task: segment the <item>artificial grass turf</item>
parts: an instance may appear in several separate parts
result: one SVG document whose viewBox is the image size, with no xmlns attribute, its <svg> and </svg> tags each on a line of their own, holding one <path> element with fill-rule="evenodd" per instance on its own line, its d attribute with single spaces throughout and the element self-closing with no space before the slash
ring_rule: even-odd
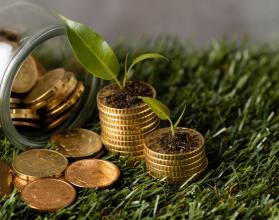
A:
<svg viewBox="0 0 279 220">
<path fill-rule="evenodd" d="M 170 106 L 174 118 L 180 113 L 185 103 L 187 104 L 187 112 L 180 126 L 194 128 L 202 133 L 206 140 L 206 153 L 209 160 L 209 167 L 205 176 L 195 183 L 186 182 L 178 186 L 171 186 L 162 181 L 153 179 L 147 174 L 146 168 L 143 162 L 134 167 L 128 159 L 120 159 L 114 155 L 106 154 L 103 158 L 115 162 L 121 169 L 121 178 L 115 186 L 104 190 L 78 190 L 77 200 L 70 206 L 60 211 L 49 213 L 40 213 L 32 210 L 22 203 L 18 194 L 15 189 L 12 194 L 6 197 L 0 198 L 0 219 L 150 219 L 154 218 L 163 219 L 279 219 L 279 164 L 278 160 L 279 150 L 279 46 L 270 46 L 266 45 L 256 46 L 237 45 L 229 41 L 221 42 L 213 41 L 212 45 L 205 49 L 190 50 L 171 38 L 171 39 L 155 41 L 145 47 L 137 46 L 126 48 L 122 45 L 117 47 L 118 54 L 123 60 L 128 49 L 130 58 L 136 53 L 146 52 L 150 48 L 167 56 L 172 62 L 166 63 L 158 60 L 141 64 L 135 68 L 133 79 L 139 79 L 151 83 L 157 90 L 160 99 Z M 10 164 L 14 155 L 18 152 L 2 134 L 1 139 L 0 158 Z M 100 131 L 96 118 L 87 125 L 94 130 Z M 163 121 L 162 126 L 166 125 Z"/>
</svg>

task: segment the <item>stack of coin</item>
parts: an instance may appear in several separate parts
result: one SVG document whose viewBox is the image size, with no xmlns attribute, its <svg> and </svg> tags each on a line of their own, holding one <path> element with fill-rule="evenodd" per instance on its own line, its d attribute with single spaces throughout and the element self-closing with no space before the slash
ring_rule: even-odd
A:
<svg viewBox="0 0 279 220">
<path fill-rule="evenodd" d="M 132 156 L 136 159 L 143 159 L 143 140 L 146 135 L 157 128 L 159 126 L 160 120 L 159 119 L 146 104 L 131 108 L 120 109 L 106 106 L 104 103 L 102 96 L 103 97 L 110 92 L 110 86 L 106 86 L 98 93 L 97 98 L 97 104 L 99 112 L 99 116 L 101 127 L 101 133 L 102 141 L 108 151 L 114 152 L 119 154 L 123 156 Z M 154 96 L 156 95 L 155 89 L 150 86 L 152 88 Z"/>
<path fill-rule="evenodd" d="M 177 132 L 188 133 L 197 143 L 197 147 L 193 150 L 181 153 L 170 154 L 159 152 L 161 151 L 160 142 L 160 138 L 165 134 L 170 132 L 170 128 L 165 128 L 154 131 L 145 137 L 144 144 L 144 150 L 146 166 L 149 171 L 150 175 L 156 178 L 166 177 L 169 182 L 179 183 L 193 177 L 196 178 L 200 176 L 206 170 L 208 163 L 205 153 L 204 143 L 204 139 L 202 135 L 196 131 L 191 129 L 183 128 L 177 128 Z"/>
</svg>

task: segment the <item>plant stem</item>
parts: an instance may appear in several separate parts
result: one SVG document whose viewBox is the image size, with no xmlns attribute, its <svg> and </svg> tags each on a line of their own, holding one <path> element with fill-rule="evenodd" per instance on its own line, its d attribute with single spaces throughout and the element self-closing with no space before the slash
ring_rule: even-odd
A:
<svg viewBox="0 0 279 220">
<path fill-rule="evenodd" d="M 119 87 L 122 91 L 124 88 L 121 84 L 119 80 L 116 78 L 114 78 L 114 79 L 116 83 Z"/>
<path fill-rule="evenodd" d="M 171 126 L 172 136 L 176 135 L 175 134 L 175 126 L 174 128 L 173 123 L 171 119 L 168 119 L 170 123 Z"/>
</svg>

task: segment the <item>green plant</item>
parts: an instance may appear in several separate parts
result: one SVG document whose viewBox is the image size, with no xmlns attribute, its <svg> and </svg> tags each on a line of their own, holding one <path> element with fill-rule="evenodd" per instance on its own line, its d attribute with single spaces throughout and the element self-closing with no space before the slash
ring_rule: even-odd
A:
<svg viewBox="0 0 279 220">
<path fill-rule="evenodd" d="M 145 97 L 139 96 L 151 109 L 161 120 L 167 120 L 170 122 L 170 126 L 172 133 L 173 137 L 175 134 L 175 130 L 178 125 L 182 119 L 186 109 L 186 104 L 183 109 L 183 110 L 180 115 L 176 122 L 174 124 L 173 121 L 172 121 L 170 116 L 171 114 L 169 108 L 163 103 L 160 101 L 154 98 Z"/>
<path fill-rule="evenodd" d="M 63 16 L 59 15 L 59 16 L 64 22 L 66 26 L 66 30 L 68 39 L 74 53 L 76 57 L 82 66 L 90 73 L 104 80 L 114 80 L 121 90 L 125 87 L 127 80 L 131 72 L 133 67 L 140 62 L 148 59 L 152 59 L 159 58 L 168 60 L 167 58 L 157 53 L 149 53 L 143 54 L 134 59 L 132 63 L 128 69 L 128 56 L 126 54 L 124 75 L 122 83 L 119 81 L 118 76 L 120 67 L 119 62 L 113 50 L 105 40 L 97 33 L 85 25 L 71 20 Z"/>
</svg>

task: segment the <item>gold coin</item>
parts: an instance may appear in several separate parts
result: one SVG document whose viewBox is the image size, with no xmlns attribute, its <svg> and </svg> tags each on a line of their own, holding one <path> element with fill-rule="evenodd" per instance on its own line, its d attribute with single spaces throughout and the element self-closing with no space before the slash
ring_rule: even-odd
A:
<svg viewBox="0 0 279 220">
<path fill-rule="evenodd" d="M 10 104 L 21 104 L 21 99 L 17 98 L 15 98 L 11 97 L 10 100 Z"/>
<path fill-rule="evenodd" d="M 205 152 L 203 151 L 202 151 L 196 155 L 192 157 L 184 159 L 176 160 L 165 160 L 151 156 L 146 153 L 145 149 L 144 148 L 145 157 L 149 160 L 155 163 L 163 165 L 171 166 L 175 166 L 184 165 L 195 162 L 195 161 L 199 160 L 205 156 Z"/>
<path fill-rule="evenodd" d="M 126 141 L 119 141 L 115 139 L 111 138 L 108 137 L 102 134 L 101 137 L 102 137 L 102 141 L 103 141 L 109 144 L 121 146 L 126 147 L 131 147 L 141 145 L 142 147 L 143 143 L 143 140 L 141 139 L 142 140 Z"/>
<path fill-rule="evenodd" d="M 157 117 L 153 111 L 145 116 L 143 116 L 138 118 L 125 120 L 117 119 L 105 116 L 102 112 L 99 112 L 99 116 L 100 120 L 101 120 L 105 122 L 109 123 L 113 125 L 128 126 L 136 124 L 140 124 L 145 123 L 150 120 L 157 118 Z"/>
<path fill-rule="evenodd" d="M 182 165 L 171 166 L 167 165 L 163 165 L 155 163 L 151 161 L 146 157 L 146 164 L 150 165 L 148 166 L 159 170 L 161 170 L 171 172 L 182 172 L 196 168 L 201 167 L 203 167 L 205 159 L 205 157 L 203 157 L 198 160 L 188 164 Z"/>
<path fill-rule="evenodd" d="M 115 124 L 111 122 L 104 120 L 100 117 L 100 121 L 102 125 L 110 129 L 115 129 L 123 131 L 130 130 L 139 130 L 143 128 L 152 124 L 153 123 L 158 122 L 159 118 L 155 117 L 152 118 L 145 121 L 146 122 L 130 124 L 130 125 Z"/>
<path fill-rule="evenodd" d="M 158 169 L 154 167 L 148 163 L 146 163 L 147 168 L 151 173 L 162 176 L 166 176 L 171 177 L 178 178 L 186 176 L 191 176 L 193 174 L 198 173 L 205 169 L 206 168 L 208 163 L 207 158 L 205 158 L 204 163 L 201 164 L 203 165 L 194 168 L 181 171 L 170 171 Z"/>
<path fill-rule="evenodd" d="M 166 160 L 175 160 L 186 159 L 194 156 L 198 154 L 199 152 L 204 151 L 204 139 L 202 135 L 198 132 L 192 129 L 186 128 L 177 128 L 176 132 L 183 132 L 187 133 L 193 138 L 195 138 L 198 143 L 198 147 L 195 149 L 191 151 L 181 153 L 177 153 L 171 154 L 161 153 L 160 138 L 165 134 L 171 132 L 169 128 L 163 128 L 155 131 L 147 135 L 144 140 L 146 154 L 150 155 L 151 156 Z"/>
<path fill-rule="evenodd" d="M 114 164 L 108 161 L 97 159 L 87 159 L 83 160 L 80 160 L 73 163 L 66 169 L 65 174 L 66 179 L 72 184 L 79 187 L 86 188 L 102 188 L 107 187 L 111 185 L 116 181 L 117 181 L 120 176 L 120 171 L 118 167 Z"/>
<path fill-rule="evenodd" d="M 107 151 L 117 154 L 119 154 L 123 156 L 133 157 L 136 156 L 140 156 L 144 155 L 142 150 L 136 151 L 122 151 L 112 148 L 108 146 L 105 146 L 107 150 Z"/>
<path fill-rule="evenodd" d="M 10 109 L 11 117 L 13 119 L 22 119 L 39 120 L 40 118 L 41 117 L 37 114 L 31 109 Z"/>
<path fill-rule="evenodd" d="M 78 84 L 78 82 L 73 73 L 69 72 L 66 72 L 66 77 L 67 75 L 68 80 L 65 85 L 62 91 L 55 96 L 50 99 L 45 107 L 47 111 L 48 111 L 52 110 L 56 108 L 69 97 L 76 88 Z"/>
<path fill-rule="evenodd" d="M 26 108 L 28 108 L 34 110 L 34 111 L 42 108 L 46 106 L 47 105 L 47 101 L 45 100 L 39 102 L 35 102 L 30 105 L 25 104 Z"/>
<path fill-rule="evenodd" d="M 46 73 L 39 79 L 34 87 L 23 100 L 24 103 L 29 105 L 35 103 L 40 102 L 49 98 L 50 96 L 55 95 L 57 90 L 63 85 L 63 81 L 62 81 L 65 75 L 65 70 L 62 68 L 58 68 Z"/>
<path fill-rule="evenodd" d="M 8 165 L 2 161 L 0 159 L 0 196 L 8 195 L 10 194 L 12 190 L 13 176 L 12 171 Z"/>
<path fill-rule="evenodd" d="M 23 64 L 18 71 L 12 87 L 12 91 L 16 93 L 25 93 L 31 90 L 34 86 L 37 81 L 38 77 L 38 72 L 36 64 L 32 56 L 28 56 L 26 60 L 25 60 Z"/>
<path fill-rule="evenodd" d="M 102 136 L 106 136 L 112 139 L 115 139 L 121 141 L 131 141 L 140 140 L 144 139 L 145 136 L 151 132 L 155 130 L 156 130 L 159 125 L 158 123 L 158 125 L 154 127 L 148 131 L 147 132 L 135 135 L 122 135 L 114 134 L 109 131 L 105 129 L 101 129 L 102 135 Z"/>
<path fill-rule="evenodd" d="M 85 88 L 81 81 L 80 83 L 79 81 L 77 88 L 73 93 L 68 99 L 67 101 L 63 103 L 58 107 L 54 109 L 49 112 L 48 111 L 48 116 L 50 116 L 54 117 L 58 115 L 59 115 L 67 110 L 73 106 L 79 99 L 84 91 Z"/>
<path fill-rule="evenodd" d="M 102 121 L 101 120 L 100 126 L 101 124 L 101 130 L 105 130 L 110 133 L 120 135 L 135 135 L 147 132 L 153 129 L 155 128 L 153 127 L 158 127 L 160 123 L 160 120 L 158 119 L 148 125 L 147 126 L 136 129 L 136 128 L 128 130 L 123 130 L 113 129 L 108 127 L 104 125 Z"/>
<path fill-rule="evenodd" d="M 151 114 L 151 113 L 155 115 L 155 113 L 150 109 L 145 110 L 141 112 L 133 114 L 115 114 L 106 112 L 101 109 L 98 108 L 99 112 L 99 116 L 111 119 L 110 118 L 118 120 L 134 120 L 134 119 L 138 120 L 140 118 L 145 117 Z"/>
<path fill-rule="evenodd" d="M 37 124 L 32 122 L 20 121 L 13 120 L 12 122 L 14 123 L 12 124 L 16 126 L 17 127 L 27 128 L 25 127 L 35 129 L 39 129 L 41 128 L 40 125 Z"/>
<path fill-rule="evenodd" d="M 22 153 L 16 156 L 12 164 L 13 169 L 15 174 L 19 177 L 26 180 L 34 180 L 42 178 L 51 177 L 59 177 L 66 168 L 68 164 L 67 159 L 61 154 L 55 151 L 46 149 L 32 149 L 34 150 L 29 150 Z"/>
<path fill-rule="evenodd" d="M 12 109 L 18 109 L 19 107 L 19 105 L 17 104 L 10 104 L 9 108 Z"/>
<path fill-rule="evenodd" d="M 45 179 L 40 179 L 32 182 L 25 186 L 21 194 L 21 199 L 30 207 L 37 210 L 42 211 L 53 211 L 64 208 L 71 204 L 75 200 L 76 196 L 76 191 L 74 187 L 70 184 L 62 180 L 56 179 L 47 178 Z"/>
<path fill-rule="evenodd" d="M 147 105 L 144 103 L 138 106 L 130 108 L 122 108 L 122 109 L 110 107 L 108 106 L 103 102 L 104 98 L 114 93 L 115 92 L 112 86 L 113 85 L 110 85 L 106 86 L 99 91 L 97 95 L 97 102 L 98 108 L 104 111 L 104 112 L 116 114 L 132 114 L 144 111 L 144 110 L 149 109 L 148 105 Z M 156 96 L 156 92 L 154 88 L 150 85 L 146 83 L 142 82 L 140 82 L 150 88 L 151 92 L 152 91 L 154 99 Z"/>
<path fill-rule="evenodd" d="M 46 128 L 46 130 L 52 130 L 57 127 L 61 125 L 70 117 L 73 112 L 71 110 L 69 111 L 60 117 L 56 119 L 48 119 L 50 120 L 46 121 L 46 124 L 48 124 Z"/>
<path fill-rule="evenodd" d="M 133 151 L 137 151 L 141 150 L 142 152 L 143 148 L 143 143 L 142 145 L 128 146 L 116 145 L 106 142 L 105 139 L 102 139 L 103 144 L 107 147 L 111 149 L 113 149 L 121 151 L 129 151 L 127 152 Z"/>
<path fill-rule="evenodd" d="M 75 129 L 66 130 L 59 134 L 55 134 L 48 142 L 56 145 L 60 148 L 63 148 L 67 154 L 68 157 L 86 157 L 94 154 L 100 151 L 102 147 L 102 143 L 100 135 L 92 131 L 85 129 L 77 128 L 73 128 Z"/>
<path fill-rule="evenodd" d="M 33 181 L 31 181 L 25 180 L 18 177 L 15 177 L 14 180 L 14 186 L 19 192 L 23 192 L 22 191 L 26 185 L 27 185 Z"/>
<path fill-rule="evenodd" d="M 165 175 L 161 173 L 156 173 L 156 172 L 154 173 L 151 171 L 148 172 L 150 176 L 153 176 L 151 177 L 158 179 L 156 178 L 161 178 L 166 177 L 166 179 L 168 182 L 175 183 L 179 183 L 184 182 L 189 179 L 192 178 L 193 181 L 197 179 L 202 175 L 203 175 L 207 168 L 207 165 L 206 165 L 203 170 L 200 171 L 193 174 L 179 177 L 172 177 Z M 194 175 L 194 179 L 193 177 Z"/>
</svg>

